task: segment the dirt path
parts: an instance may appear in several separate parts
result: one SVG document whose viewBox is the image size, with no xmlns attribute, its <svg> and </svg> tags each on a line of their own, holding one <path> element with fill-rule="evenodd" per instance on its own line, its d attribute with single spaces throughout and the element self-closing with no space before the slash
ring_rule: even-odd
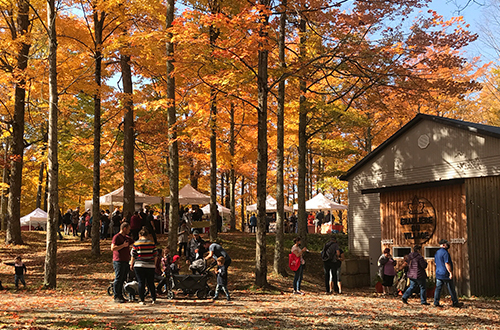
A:
<svg viewBox="0 0 500 330">
<path fill-rule="evenodd" d="M 418 300 L 412 300 L 409 305 L 403 305 L 399 299 L 377 297 L 367 294 L 350 293 L 339 295 L 328 295 L 312 293 L 301 296 L 286 294 L 281 295 L 259 294 L 251 294 L 247 292 L 233 292 L 234 301 L 230 302 L 181 298 L 173 300 L 158 299 L 159 304 L 142 306 L 136 303 L 115 304 L 108 295 L 77 293 L 66 295 L 60 292 L 33 292 L 20 290 L 19 292 L 6 292 L 3 296 L 1 328 L 16 329 L 211 329 L 365 329 L 489 329 L 500 328 L 500 303 L 496 301 L 486 301 L 474 300 L 466 301 L 465 307 L 458 309 L 449 307 L 439 308 L 431 306 L 421 306 Z"/>
</svg>

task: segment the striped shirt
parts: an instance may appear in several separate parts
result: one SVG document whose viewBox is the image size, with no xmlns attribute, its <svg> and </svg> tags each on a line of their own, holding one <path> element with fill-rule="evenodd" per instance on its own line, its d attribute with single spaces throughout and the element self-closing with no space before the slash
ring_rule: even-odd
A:
<svg viewBox="0 0 500 330">
<path fill-rule="evenodd" d="M 151 268 L 155 268 L 155 258 L 157 255 L 157 250 L 155 244 L 151 241 L 147 239 L 140 239 L 132 245 L 131 254 L 135 260 L 134 267 Z"/>
</svg>

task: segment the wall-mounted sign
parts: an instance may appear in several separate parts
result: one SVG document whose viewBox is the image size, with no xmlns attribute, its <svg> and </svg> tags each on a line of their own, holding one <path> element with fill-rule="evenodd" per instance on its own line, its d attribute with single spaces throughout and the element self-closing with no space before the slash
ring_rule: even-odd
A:
<svg viewBox="0 0 500 330">
<path fill-rule="evenodd" d="M 414 244 L 422 244 L 428 241 L 434 233 L 436 226 L 435 210 L 432 204 L 425 198 L 415 196 L 412 200 L 407 203 L 405 208 L 401 211 L 400 220 L 400 224 L 403 228 L 404 239 L 407 240 L 413 241 Z"/>
<path fill-rule="evenodd" d="M 385 240 L 381 240 L 381 244 L 388 245 L 394 244 L 393 243 L 393 239 L 383 239 Z"/>
<path fill-rule="evenodd" d="M 466 239 L 464 238 L 452 238 L 451 240 L 450 238 L 450 243 L 453 244 L 464 244 L 466 243 Z"/>
</svg>

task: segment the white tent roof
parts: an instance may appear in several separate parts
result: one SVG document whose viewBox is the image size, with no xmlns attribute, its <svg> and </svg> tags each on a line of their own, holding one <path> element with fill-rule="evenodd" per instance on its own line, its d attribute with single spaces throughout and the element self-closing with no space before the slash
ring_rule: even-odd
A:
<svg viewBox="0 0 500 330">
<path fill-rule="evenodd" d="M 231 211 L 230 209 L 223 206 L 221 204 L 217 203 L 217 209 L 218 209 L 221 216 L 228 215 L 229 215 Z M 210 204 L 208 204 L 202 208 L 200 209 L 202 210 L 204 214 L 210 214 Z"/>
<path fill-rule="evenodd" d="M 266 212 L 277 212 L 277 202 L 273 197 L 268 195 L 266 198 Z M 257 204 L 251 204 L 253 205 L 248 205 L 246 209 L 248 211 L 253 212 L 257 211 Z M 287 212 L 291 212 L 293 211 L 292 207 L 285 205 L 284 207 L 284 211 Z"/>
<path fill-rule="evenodd" d="M 326 198 L 321 192 L 314 197 L 306 202 L 306 211 L 330 210 L 346 210 L 347 206 L 340 204 L 330 200 Z M 294 209 L 297 210 L 298 208 L 298 204 L 294 204 Z"/>
<path fill-rule="evenodd" d="M 30 225 L 30 222 L 34 223 L 38 223 L 45 224 L 47 221 L 47 213 L 41 209 L 39 208 L 38 208 L 33 211 L 20 219 L 21 226 Z"/>
<path fill-rule="evenodd" d="M 186 184 L 180 191 L 179 189 L 179 204 L 182 205 L 205 204 L 210 202 L 210 196 L 205 195 L 193 188 L 190 184 Z M 166 197 L 165 201 L 168 203 L 170 202 L 170 197 Z"/>
<path fill-rule="evenodd" d="M 123 203 L 123 192 L 124 188 L 120 186 L 120 188 L 105 195 L 99 197 L 99 204 L 102 205 L 120 204 Z M 161 197 L 150 196 L 135 190 L 135 204 L 157 204 L 161 203 Z M 90 201 L 85 201 L 86 209 L 88 205 L 92 205 L 92 200 L 88 200 Z"/>
</svg>

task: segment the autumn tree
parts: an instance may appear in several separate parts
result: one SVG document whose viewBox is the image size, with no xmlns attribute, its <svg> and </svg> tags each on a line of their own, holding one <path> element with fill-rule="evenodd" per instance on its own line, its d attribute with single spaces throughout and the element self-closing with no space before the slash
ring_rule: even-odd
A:
<svg viewBox="0 0 500 330">
<path fill-rule="evenodd" d="M 55 288 L 57 281 L 57 232 L 59 225 L 59 217 L 61 217 L 59 206 L 58 181 L 58 173 L 59 169 L 58 162 L 58 96 L 57 71 L 57 39 L 56 26 L 57 10 L 55 4 L 55 0 L 47 0 L 47 28 L 49 47 L 49 52 L 48 56 L 49 64 L 49 113 L 48 136 L 48 208 L 47 231 L 47 247 L 46 251 L 44 285 L 48 288 Z"/>
<path fill-rule="evenodd" d="M 32 26 L 30 15 L 30 6 L 28 0 L 20 0 L 15 3 L 6 2 L 2 2 L 1 7 L 3 15 L 9 35 L 5 34 L 6 40 L 10 40 L 12 44 L 11 49 L 7 54 L 2 56 L 2 69 L 10 73 L 12 77 L 15 98 L 13 115 L 11 121 L 12 135 L 11 144 L 10 171 L 9 192 L 7 210 L 7 224 L 5 241 L 9 244 L 23 244 L 20 225 L 20 204 L 22 184 L 23 155 L 24 149 L 24 128 L 26 96 L 26 79 L 25 72 L 28 66 L 30 48 L 31 44 L 29 33 Z"/>
</svg>

